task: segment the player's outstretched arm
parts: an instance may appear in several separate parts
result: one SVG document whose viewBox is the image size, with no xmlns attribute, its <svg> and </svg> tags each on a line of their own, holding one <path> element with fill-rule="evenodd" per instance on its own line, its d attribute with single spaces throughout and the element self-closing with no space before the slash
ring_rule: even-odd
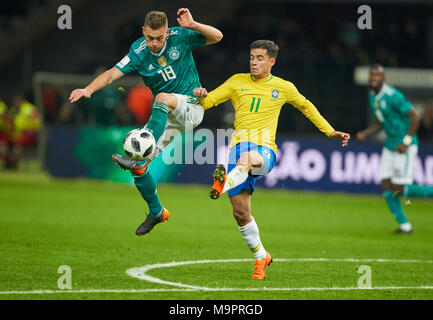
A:
<svg viewBox="0 0 433 320">
<path fill-rule="evenodd" d="M 342 145 L 343 147 L 347 146 L 348 143 L 350 139 L 350 134 L 338 131 L 334 131 L 329 135 L 329 139 L 330 138 L 334 140 L 337 140 L 342 141 Z"/>
<path fill-rule="evenodd" d="M 195 88 L 193 91 L 194 95 L 197 96 L 198 100 L 205 111 L 215 106 L 217 106 L 231 98 L 233 90 L 233 82 L 236 76 L 233 76 L 227 80 L 222 84 L 215 89 L 209 92 L 204 88 Z"/>
<path fill-rule="evenodd" d="M 93 93 L 101 89 L 110 84 L 114 81 L 120 78 L 124 75 L 121 71 L 114 67 L 106 71 L 93 80 L 88 86 L 82 89 L 77 89 L 73 90 L 69 98 L 69 102 L 73 103 L 79 100 L 83 97 L 90 98 Z"/>
<path fill-rule="evenodd" d="M 193 18 L 188 8 L 180 8 L 177 13 L 178 17 L 177 20 L 180 26 L 189 29 L 200 32 L 206 39 L 206 45 L 214 44 L 222 40 L 223 36 L 222 32 L 214 27 L 196 22 Z"/>
</svg>

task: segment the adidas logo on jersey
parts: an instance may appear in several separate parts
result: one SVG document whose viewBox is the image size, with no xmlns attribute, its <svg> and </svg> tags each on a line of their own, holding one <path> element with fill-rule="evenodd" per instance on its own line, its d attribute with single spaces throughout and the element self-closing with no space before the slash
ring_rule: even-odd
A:
<svg viewBox="0 0 433 320">
<path fill-rule="evenodd" d="M 151 64 L 150 64 L 148 68 L 148 71 L 150 71 L 156 68 Z"/>
</svg>

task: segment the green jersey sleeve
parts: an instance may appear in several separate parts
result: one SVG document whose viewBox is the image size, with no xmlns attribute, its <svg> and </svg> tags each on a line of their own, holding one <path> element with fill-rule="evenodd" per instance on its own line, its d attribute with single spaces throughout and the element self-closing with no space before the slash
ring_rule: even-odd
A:
<svg viewBox="0 0 433 320">
<path fill-rule="evenodd" d="M 187 40 L 187 42 L 192 49 L 196 47 L 202 47 L 206 45 L 206 39 L 200 32 L 192 30 L 187 29 L 183 29 L 185 30 L 185 36 Z"/>
<path fill-rule="evenodd" d="M 392 104 L 393 108 L 402 115 L 405 116 L 410 109 L 411 111 L 412 106 L 406 99 L 404 95 L 400 92 L 395 92 L 394 96 L 393 94 Z"/>
<path fill-rule="evenodd" d="M 139 61 L 139 59 L 132 46 L 131 47 L 127 55 L 120 61 L 114 66 L 124 74 L 128 74 L 133 72 L 138 71 Z"/>
</svg>

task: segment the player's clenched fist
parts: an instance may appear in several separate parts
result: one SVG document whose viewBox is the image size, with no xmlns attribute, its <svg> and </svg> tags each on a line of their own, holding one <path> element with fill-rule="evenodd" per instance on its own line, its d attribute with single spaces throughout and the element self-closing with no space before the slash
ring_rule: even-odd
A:
<svg viewBox="0 0 433 320">
<path fill-rule="evenodd" d="M 207 88 L 196 88 L 193 90 L 193 94 L 198 97 L 207 97 L 208 93 L 209 92 L 205 89 Z"/>
<path fill-rule="evenodd" d="M 204 88 L 196 88 L 193 90 L 193 94 L 198 97 L 207 97 L 208 93 L 206 89 Z"/>
<path fill-rule="evenodd" d="M 77 101 L 83 97 L 88 98 L 92 97 L 91 96 L 91 93 L 86 89 L 75 89 L 71 94 L 69 98 L 69 100 L 72 104 L 73 103 Z"/>
</svg>

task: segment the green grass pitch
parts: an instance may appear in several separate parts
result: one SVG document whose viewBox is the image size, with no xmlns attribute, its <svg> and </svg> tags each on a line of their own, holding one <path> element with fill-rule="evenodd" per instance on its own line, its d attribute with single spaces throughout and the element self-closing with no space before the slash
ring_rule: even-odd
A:
<svg viewBox="0 0 433 320">
<path fill-rule="evenodd" d="M 148 270 L 147 275 L 164 281 L 193 286 L 193 289 L 133 278 L 126 273 L 127 269 L 151 264 L 201 260 L 252 259 L 252 255 L 244 243 L 236 226 L 227 196 L 215 201 L 208 198 L 208 186 L 160 185 L 158 189 L 162 202 L 171 212 L 171 218 L 144 237 L 135 237 L 135 229 L 144 219 L 147 207 L 134 186 L 101 181 L 54 179 L 44 175 L 1 172 L 0 180 L 0 299 L 259 299 L 433 299 L 433 201 L 413 198 L 410 204 L 403 204 L 414 229 L 414 235 L 395 235 L 391 232 L 397 227 L 381 196 L 256 189 L 252 203 L 252 212 L 259 226 L 263 244 L 276 260 L 267 270 L 267 277 L 264 281 L 250 280 L 254 261 L 195 263 Z M 72 273 L 72 291 L 58 289 L 58 268 L 62 265 L 70 266 Z M 357 289 L 359 276 L 358 269 L 362 264 L 371 267 L 372 289 Z M 305 258 L 326 258 L 307 262 Z M 210 290 L 194 289 L 198 287 L 214 288 Z M 390 259 L 382 263 L 376 259 Z M 48 290 L 30 294 L 34 290 Z M 361 260 L 345 261 L 349 258 Z M 399 260 L 418 260 L 413 262 Z"/>
</svg>

